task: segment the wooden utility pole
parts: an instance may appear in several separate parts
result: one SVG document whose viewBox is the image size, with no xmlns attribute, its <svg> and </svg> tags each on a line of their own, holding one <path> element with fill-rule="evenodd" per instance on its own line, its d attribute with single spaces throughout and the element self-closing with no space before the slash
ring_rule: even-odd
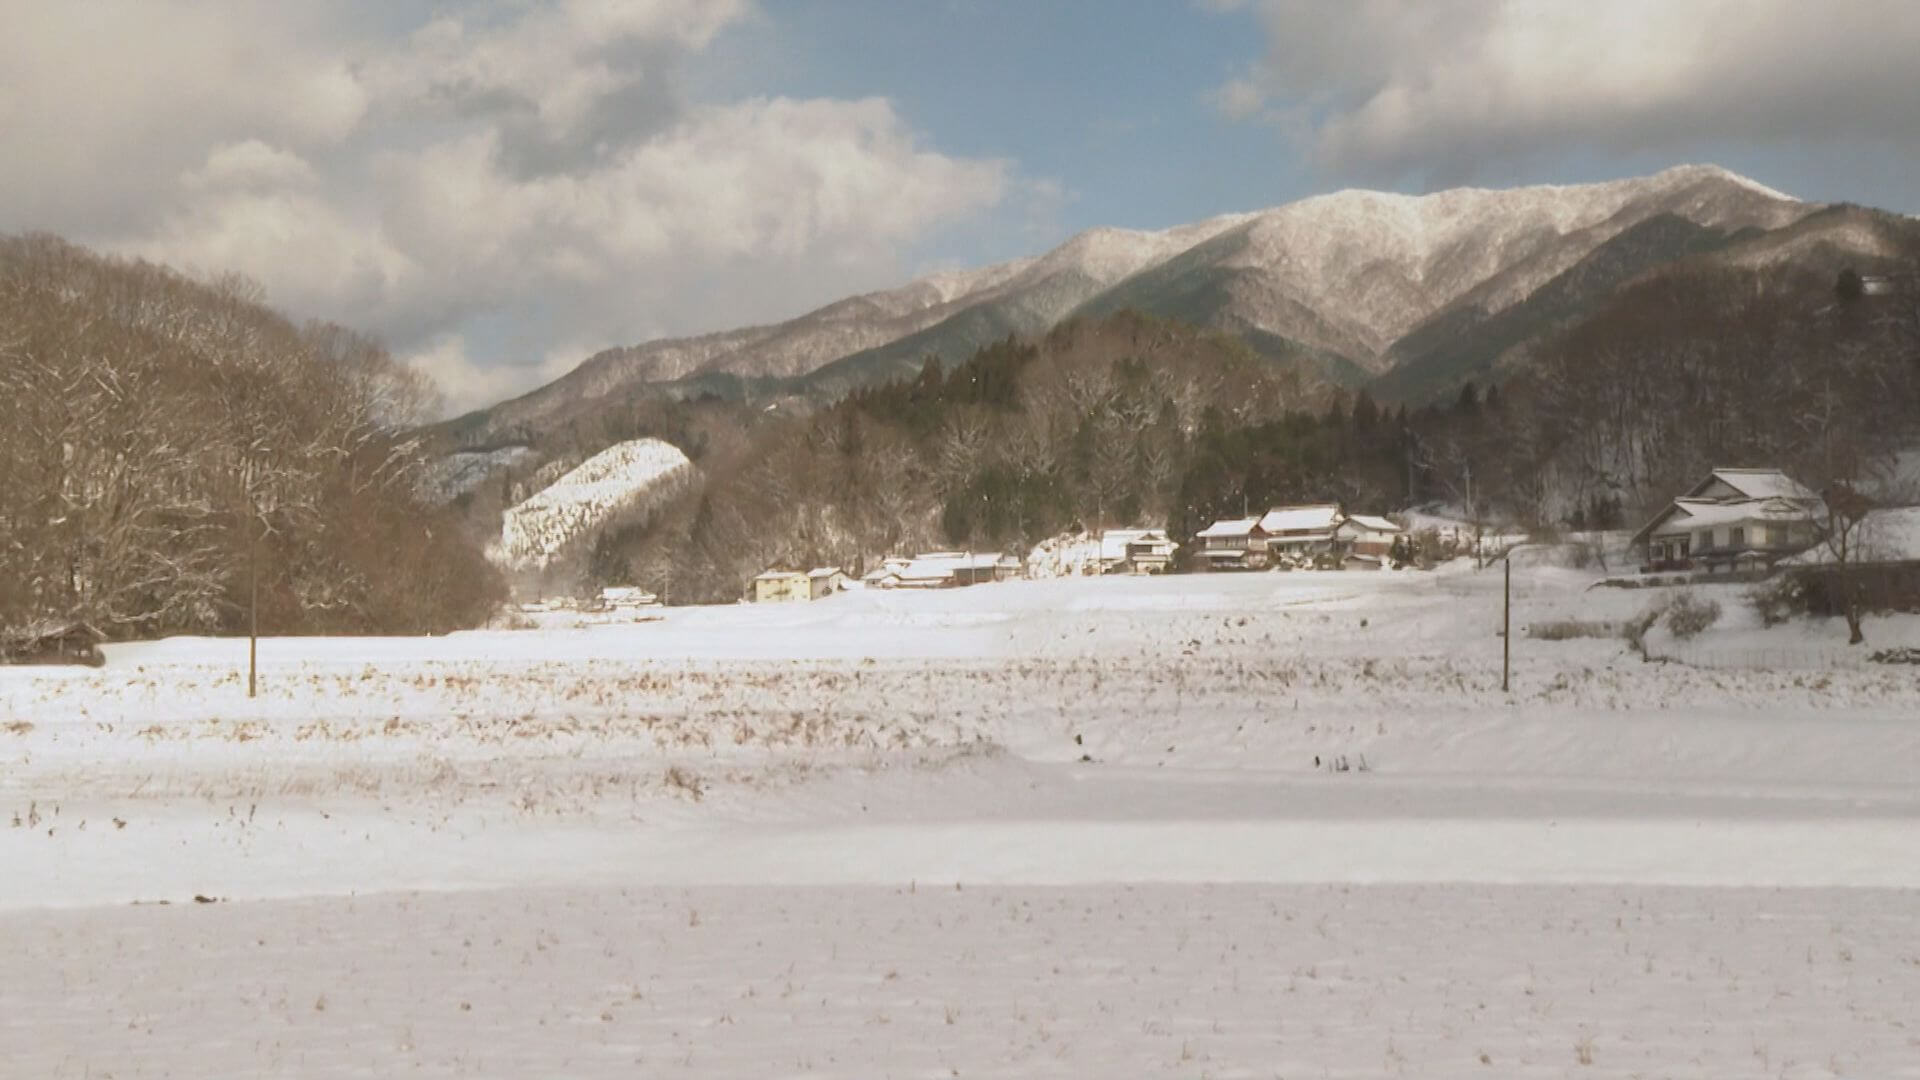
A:
<svg viewBox="0 0 1920 1080">
<path fill-rule="evenodd" d="M 257 536 L 251 537 L 250 550 L 250 618 L 249 643 L 248 698 L 255 698 L 257 689 L 258 586 L 259 540 Z"/>
<path fill-rule="evenodd" d="M 1482 530 L 1478 512 L 1473 495 L 1473 483 L 1471 463 L 1464 465 L 1467 508 L 1473 529 L 1473 542 L 1476 570 L 1484 568 L 1481 539 Z"/>
<path fill-rule="evenodd" d="M 1503 587 L 1503 666 L 1502 689 L 1504 694 L 1509 691 L 1510 683 L 1511 637 L 1511 565 L 1510 556 L 1503 559 L 1504 570 Z"/>
</svg>

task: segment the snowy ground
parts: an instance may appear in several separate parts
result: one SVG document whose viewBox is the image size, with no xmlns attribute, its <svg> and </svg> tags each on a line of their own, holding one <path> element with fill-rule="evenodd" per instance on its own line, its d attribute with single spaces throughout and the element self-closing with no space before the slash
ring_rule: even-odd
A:
<svg viewBox="0 0 1920 1080">
<path fill-rule="evenodd" d="M 669 610 L 649 624 L 422 639 L 264 641 L 261 697 L 244 697 L 244 642 L 179 640 L 113 648 L 105 669 L 0 673 L 0 1076 L 1371 1076 L 1920 1076 L 1920 669 L 1867 663 L 1833 645 L 1835 626 L 1758 627 L 1733 586 L 1695 591 L 1723 603 L 1723 624 L 1683 648 L 1713 664 L 1644 663 L 1612 638 L 1539 641 L 1523 629 L 1622 622 L 1655 598 L 1649 590 L 1589 589 L 1594 573 L 1535 565 L 1516 571 L 1513 691 L 1501 692 L 1497 573 L 1277 574 L 1017 583 L 932 594 L 861 592 L 810 605 Z M 1920 620 L 1874 620 L 1873 645 L 1920 643 Z"/>
</svg>

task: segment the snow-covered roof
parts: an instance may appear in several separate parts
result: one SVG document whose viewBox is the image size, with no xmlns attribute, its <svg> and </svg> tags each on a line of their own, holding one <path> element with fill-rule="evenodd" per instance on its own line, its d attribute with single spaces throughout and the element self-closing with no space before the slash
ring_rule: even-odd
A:
<svg viewBox="0 0 1920 1080">
<path fill-rule="evenodd" d="M 1106 530 L 1098 536 L 1085 532 L 1061 534 L 1042 541 L 1030 550 L 1025 565 L 1032 576 L 1046 578 L 1108 571 L 1127 560 L 1129 548 L 1139 546 L 1169 558 L 1179 547 L 1162 527 L 1129 527 Z"/>
<path fill-rule="evenodd" d="M 1006 557 L 1000 552 L 942 552 L 924 554 L 914 560 L 908 565 L 938 564 L 947 565 L 957 568 L 985 569 L 994 567 Z"/>
<path fill-rule="evenodd" d="M 1349 520 L 1355 524 L 1371 530 L 1385 532 L 1401 532 L 1401 527 L 1386 518 L 1368 515 L 1355 514 L 1349 516 Z"/>
<path fill-rule="evenodd" d="M 1689 496 L 1697 495 L 1718 480 L 1750 499 L 1762 499 L 1775 497 L 1812 500 L 1819 498 L 1816 494 L 1778 469 L 1768 468 L 1716 468 L 1708 479 L 1689 492 Z"/>
<path fill-rule="evenodd" d="M 922 555 L 907 564 L 897 572 L 903 580 L 936 580 L 949 577 L 962 570 L 993 570 L 1004 561 L 1018 562 L 998 552 L 982 553 L 939 552 Z"/>
<path fill-rule="evenodd" d="M 1202 538 L 1241 536 L 1249 535 L 1255 528 L 1260 526 L 1261 518 L 1225 519 L 1217 521 L 1199 532 L 1195 535 Z"/>
<path fill-rule="evenodd" d="M 1333 503 L 1274 508 L 1258 520 L 1260 527 L 1268 533 L 1302 530 L 1330 530 L 1338 524 L 1341 516 L 1339 507 Z"/>
<path fill-rule="evenodd" d="M 753 581 L 771 581 L 782 580 L 805 579 L 807 575 L 798 571 L 789 571 L 770 569 L 756 576 Z"/>
<path fill-rule="evenodd" d="M 1120 561 L 1127 557 L 1129 546 L 1136 544 L 1150 544 L 1171 548 L 1175 546 L 1163 529 L 1123 529 L 1106 531 L 1100 538 L 1100 558 L 1109 561 Z"/>
<path fill-rule="evenodd" d="M 98 641 L 103 639 L 104 635 L 88 622 L 50 617 L 40 617 L 12 626 L 0 626 L 0 645 L 25 646 L 72 637 L 83 637 Z"/>
<path fill-rule="evenodd" d="M 1819 496 L 1777 468 L 1723 468 L 1717 469 L 1684 495 L 1677 498 L 1633 535 L 1631 542 L 1637 545 L 1656 533 L 1666 534 L 1680 529 L 1734 523 L 1746 520 L 1794 520 L 1820 501 Z M 1706 496 L 1717 483 L 1741 494 L 1739 498 Z M 1785 511 L 1771 505 L 1773 500 L 1784 500 Z M 1769 504 L 1755 517 L 1755 504 Z M 1678 514 L 1688 515 L 1679 522 L 1671 520 Z"/>
<path fill-rule="evenodd" d="M 1786 522 L 1810 520 L 1810 514 L 1806 509 L 1784 498 L 1749 499 L 1735 502 L 1683 498 L 1675 500 L 1664 519 L 1656 521 L 1650 530 L 1657 534 L 1677 533 L 1696 529 L 1738 524 L 1744 522 Z"/>
<path fill-rule="evenodd" d="M 809 571 L 807 575 L 810 578 L 828 578 L 843 573 L 838 567 L 827 567 L 825 568 L 816 568 Z"/>
</svg>

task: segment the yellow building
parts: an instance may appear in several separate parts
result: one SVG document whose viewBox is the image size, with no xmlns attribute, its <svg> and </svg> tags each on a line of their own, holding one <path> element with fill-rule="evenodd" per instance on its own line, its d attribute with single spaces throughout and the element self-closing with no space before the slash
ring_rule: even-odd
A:
<svg viewBox="0 0 1920 1080">
<path fill-rule="evenodd" d="M 796 571 L 768 570 L 752 580 L 753 599 L 756 603 L 779 602 L 804 602 L 812 599 L 812 585 L 808 574 Z"/>
</svg>

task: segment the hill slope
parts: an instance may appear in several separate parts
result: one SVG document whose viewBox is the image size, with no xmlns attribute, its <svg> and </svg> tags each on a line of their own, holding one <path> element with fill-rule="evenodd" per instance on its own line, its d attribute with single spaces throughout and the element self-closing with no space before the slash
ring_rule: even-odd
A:
<svg viewBox="0 0 1920 1080">
<path fill-rule="evenodd" d="M 516 570 L 541 569 L 572 544 L 593 533 L 617 515 L 628 512 L 648 502 L 677 475 L 692 466 L 685 453 L 667 442 L 648 438 L 619 443 L 594 456 L 504 513 L 499 542 L 488 549 L 489 558 L 506 568 Z"/>
</svg>

